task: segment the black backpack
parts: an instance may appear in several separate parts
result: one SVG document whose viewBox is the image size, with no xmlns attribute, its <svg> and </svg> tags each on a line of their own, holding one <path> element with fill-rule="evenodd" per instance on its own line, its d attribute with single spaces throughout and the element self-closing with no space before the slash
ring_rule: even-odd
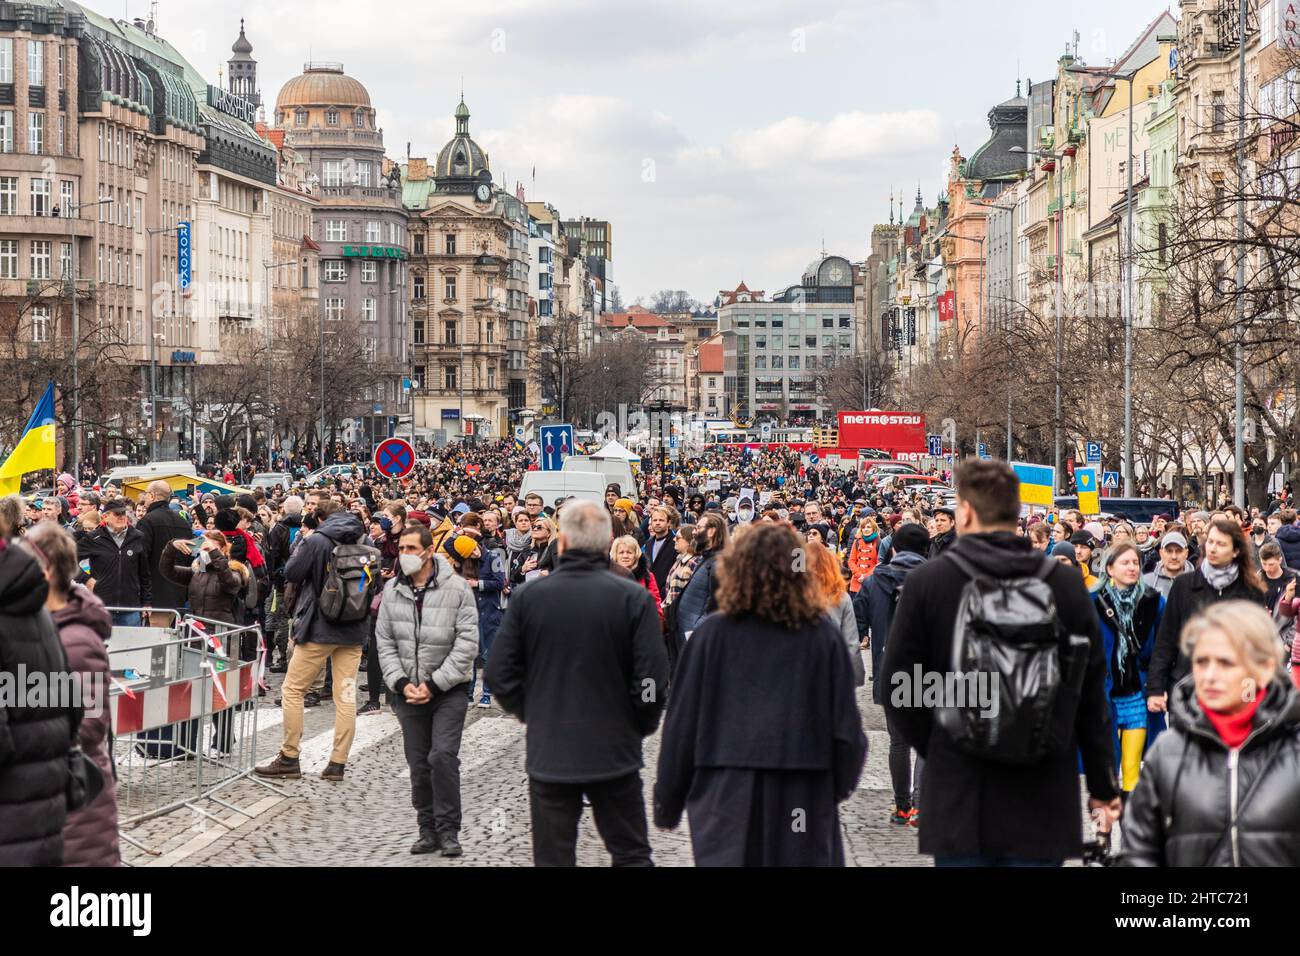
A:
<svg viewBox="0 0 1300 956">
<path fill-rule="evenodd" d="M 1053 593 L 1046 581 L 1059 563 L 1045 556 L 1033 577 L 1002 579 L 988 577 L 951 549 L 942 553 L 969 579 L 961 592 L 953 636 L 951 670 L 964 694 L 945 698 L 935 717 L 962 751 L 990 760 L 1013 764 L 1033 764 L 1070 746 L 1090 644 L 1086 635 L 1068 635 L 1058 617 Z M 986 688 L 982 704 L 976 688 Z M 991 692 L 996 706 L 986 707 Z"/>
<path fill-rule="evenodd" d="M 317 602 L 319 612 L 324 620 L 334 623 L 356 623 L 367 619 L 374 594 L 379 584 L 381 566 L 380 551 L 372 546 L 358 543 L 335 543 L 326 564 L 322 587 Z"/>
</svg>

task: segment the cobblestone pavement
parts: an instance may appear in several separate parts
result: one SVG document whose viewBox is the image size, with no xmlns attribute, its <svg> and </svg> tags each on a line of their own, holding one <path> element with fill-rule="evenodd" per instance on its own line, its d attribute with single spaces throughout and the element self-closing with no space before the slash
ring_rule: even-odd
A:
<svg viewBox="0 0 1300 956">
<path fill-rule="evenodd" d="M 123 843 L 124 860 L 136 865 L 243 866 L 381 865 L 386 866 L 527 866 L 532 865 L 523 726 L 497 708 L 470 708 L 461 749 L 464 857 L 451 861 L 436 855 L 410 856 L 408 848 L 417 836 L 398 722 L 389 710 L 361 717 L 343 784 L 330 784 L 317 776 L 326 763 L 332 735 L 333 707 L 327 703 L 307 711 L 302 759 L 304 778 L 280 783 L 287 799 L 252 781 L 241 780 L 221 793 L 222 802 L 255 815 L 250 819 L 215 803 L 207 808 L 228 827 L 186 808 L 134 827 L 128 834 L 153 852 Z M 870 744 L 868 762 L 857 792 L 840 808 L 848 864 L 866 866 L 930 865 L 930 858 L 916 854 L 916 830 L 887 822 L 892 803 L 886 759 L 888 742 L 881 709 L 870 703 L 869 684 L 858 695 Z M 686 823 L 677 831 L 650 830 L 655 863 L 662 866 L 692 866 L 689 836 Z M 262 761 L 274 755 L 280 742 L 280 712 L 273 705 L 280 677 L 273 674 L 272 692 L 260 701 L 258 753 Z M 579 824 L 578 863 L 589 867 L 610 864 L 588 809 Z M 644 780 L 647 799 L 653 785 L 659 734 L 646 740 Z"/>
</svg>

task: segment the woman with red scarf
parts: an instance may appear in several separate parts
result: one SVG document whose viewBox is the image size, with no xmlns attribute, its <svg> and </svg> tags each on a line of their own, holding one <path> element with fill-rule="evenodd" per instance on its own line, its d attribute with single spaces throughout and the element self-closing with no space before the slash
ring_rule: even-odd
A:
<svg viewBox="0 0 1300 956">
<path fill-rule="evenodd" d="M 1300 802 L 1294 797 L 1300 789 L 1300 696 L 1281 668 L 1282 646 L 1269 613 L 1250 601 L 1228 601 L 1209 605 L 1187 623 L 1180 644 L 1191 663 L 1192 673 L 1171 689 L 1169 700 L 1170 729 L 1152 746 L 1122 820 L 1123 852 L 1119 862 L 1134 866 L 1300 866 Z"/>
</svg>

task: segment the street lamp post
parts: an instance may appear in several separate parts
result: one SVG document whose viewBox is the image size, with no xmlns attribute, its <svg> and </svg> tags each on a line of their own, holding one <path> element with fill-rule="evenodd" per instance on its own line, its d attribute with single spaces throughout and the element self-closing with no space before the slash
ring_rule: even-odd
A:
<svg viewBox="0 0 1300 956">
<path fill-rule="evenodd" d="M 1123 460 L 1123 493 L 1126 498 L 1134 496 L 1133 392 L 1132 382 L 1133 372 L 1132 344 L 1134 299 L 1133 290 L 1133 273 L 1135 262 L 1133 235 L 1134 206 L 1133 183 L 1133 90 L 1137 69 L 1125 72 L 1108 72 L 1083 67 L 1079 68 L 1067 68 L 1069 72 L 1081 73 L 1126 81 L 1128 86 L 1128 121 L 1126 170 L 1127 174 L 1126 207 L 1126 253 L 1120 257 L 1121 267 L 1124 271 L 1125 307 L 1123 311 L 1124 331 L 1124 431 Z"/>
<path fill-rule="evenodd" d="M 1235 424 L 1233 500 L 1238 507 L 1245 508 L 1244 435 L 1244 351 L 1242 342 L 1244 326 L 1245 242 L 1245 182 L 1246 58 L 1247 0 L 1239 0 L 1238 125 L 1237 164 L 1237 183 L 1238 195 L 1236 225 L 1237 260 L 1236 267 L 1236 344 L 1234 352 L 1235 392 Z"/>
<path fill-rule="evenodd" d="M 264 263 L 264 318 L 266 325 L 266 340 L 268 375 L 266 400 L 267 408 L 267 468 L 273 470 L 273 458 L 272 443 L 276 430 L 273 397 L 273 304 L 271 292 L 270 271 L 290 265 L 298 266 L 298 259 Z"/>
<path fill-rule="evenodd" d="M 984 330 L 984 286 L 986 271 L 986 258 L 984 254 L 984 244 L 987 237 L 969 237 L 956 235 L 946 231 L 940 234 L 939 239 L 948 238 L 978 243 L 979 247 L 980 270 L 979 279 L 977 315 L 977 325 L 982 335 Z M 976 457 L 979 458 L 980 432 L 979 422 L 975 430 Z M 1008 424 L 1008 445 L 1010 448 L 1010 424 Z M 984 203 L 975 203 L 975 205 L 991 205 Z"/>
<path fill-rule="evenodd" d="M 1055 411 L 1054 472 L 1058 488 L 1062 487 L 1062 386 L 1061 377 L 1063 358 L 1063 338 L 1062 315 L 1063 304 L 1064 222 L 1063 189 L 1063 171 L 1059 163 L 1067 154 L 1041 149 L 1033 152 L 1038 158 L 1053 160 L 1056 164 L 1054 172 L 1057 183 L 1057 224 L 1056 263 L 1055 352 Z M 1026 153 L 1025 147 L 1015 146 L 1008 149 L 1010 153 Z"/>
<path fill-rule="evenodd" d="M 79 318 L 77 294 L 77 276 L 79 256 L 79 248 L 75 238 L 74 223 L 81 209 L 113 203 L 113 198 L 109 197 L 92 202 L 77 204 L 64 204 L 63 213 L 68 222 L 69 239 L 73 249 L 71 264 L 72 303 L 71 307 L 72 367 L 72 407 L 70 416 L 73 430 L 73 471 L 79 475 L 81 464 L 82 444 L 81 440 L 79 380 Z"/>
<path fill-rule="evenodd" d="M 149 308 L 150 358 L 150 440 L 151 460 L 157 460 L 157 392 L 156 383 L 157 361 L 157 344 L 159 336 L 156 332 L 154 308 L 152 293 L 154 281 L 153 272 L 153 240 L 155 236 L 176 233 L 180 230 L 179 226 L 170 228 L 162 227 L 145 229 L 149 246 L 147 250 L 148 266 L 150 271 L 149 292 L 150 299 Z"/>
</svg>

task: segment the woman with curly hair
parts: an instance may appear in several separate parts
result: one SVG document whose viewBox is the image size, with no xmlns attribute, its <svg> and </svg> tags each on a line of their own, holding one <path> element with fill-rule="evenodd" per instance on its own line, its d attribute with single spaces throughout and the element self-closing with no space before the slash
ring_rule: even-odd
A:
<svg viewBox="0 0 1300 956">
<path fill-rule="evenodd" d="M 739 534 L 718 559 L 718 613 L 705 617 L 682 652 L 665 721 L 654 801 L 656 826 L 672 830 L 688 812 L 696 865 L 829 866 L 845 865 L 837 806 L 853 792 L 865 761 L 866 741 L 854 696 L 853 673 L 839 629 L 825 614 L 825 600 L 816 578 L 806 567 L 805 543 L 790 527 L 760 523 Z"/>
</svg>

